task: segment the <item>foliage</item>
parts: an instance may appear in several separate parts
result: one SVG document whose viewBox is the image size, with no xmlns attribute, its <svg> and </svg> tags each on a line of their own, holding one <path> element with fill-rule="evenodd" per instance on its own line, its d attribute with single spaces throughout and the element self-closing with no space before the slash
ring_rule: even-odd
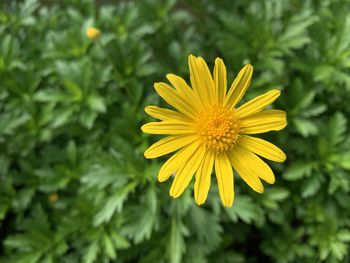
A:
<svg viewBox="0 0 350 263">
<path fill-rule="evenodd" d="M 1 3 L 0 15 L 0 262 L 20 263 L 59 262 L 195 262 L 350 262 L 350 139 L 349 135 L 350 97 L 350 5 L 348 1 L 336 0 L 313 1 L 291 0 L 246 1 L 172 0 L 123 1 L 101 4 L 86 0 L 46 1 L 26 0 Z M 248 98 L 278 86 L 284 91 L 276 106 L 288 112 L 288 126 L 282 133 L 266 135 L 284 150 L 289 158 L 285 164 L 272 164 L 276 175 L 276 185 L 266 187 L 264 195 L 255 194 L 236 176 L 234 206 L 230 209 L 223 208 L 218 197 L 215 176 L 206 204 L 200 207 L 195 205 L 190 188 L 180 199 L 173 200 L 168 196 L 169 183 L 159 184 L 156 179 L 161 162 L 145 160 L 142 152 L 153 142 L 149 136 L 141 133 L 140 126 L 148 120 L 143 111 L 144 105 L 161 103 L 152 88 L 154 82 L 165 80 L 165 74 L 174 73 L 188 78 L 187 56 L 191 53 L 205 57 L 212 67 L 216 56 L 222 57 L 228 67 L 230 80 L 244 63 L 253 63 L 255 72 Z M 101 39 L 92 42 L 85 34 L 87 26 L 94 26 L 101 30 Z"/>
</svg>

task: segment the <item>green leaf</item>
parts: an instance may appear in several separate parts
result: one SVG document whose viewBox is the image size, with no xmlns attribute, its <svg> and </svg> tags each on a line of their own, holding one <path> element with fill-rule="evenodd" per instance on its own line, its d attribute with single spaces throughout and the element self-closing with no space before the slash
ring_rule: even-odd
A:
<svg viewBox="0 0 350 263">
<path fill-rule="evenodd" d="M 348 152 L 340 153 L 332 156 L 330 157 L 330 161 L 334 162 L 337 165 L 344 169 L 349 170 L 350 168 L 350 151 Z"/>
<path fill-rule="evenodd" d="M 77 148 L 76 144 L 74 140 L 70 140 L 67 145 L 67 156 L 69 160 L 72 164 L 75 164 L 77 159 Z"/>
<path fill-rule="evenodd" d="M 269 188 L 267 192 L 266 190 L 266 196 L 267 194 L 268 198 L 273 199 L 271 200 L 281 201 L 289 197 L 290 193 L 288 190 L 289 189 L 278 187 L 272 187 L 274 188 Z"/>
<path fill-rule="evenodd" d="M 113 240 L 115 244 L 116 248 L 121 249 L 125 249 L 130 247 L 130 244 L 128 240 L 124 237 L 115 232 L 113 232 L 112 234 L 111 232 L 111 237 Z"/>
<path fill-rule="evenodd" d="M 300 162 L 295 162 L 289 166 L 283 176 L 286 179 L 291 181 L 298 180 L 302 178 L 310 176 L 311 173 L 314 166 L 314 164 L 309 162 L 304 162 L 298 161 Z"/>
<path fill-rule="evenodd" d="M 0 220 L 1 220 L 6 216 L 8 211 L 11 207 L 11 205 L 16 193 L 14 187 L 13 189 L 12 180 L 10 177 L 5 177 L 5 180 L 2 180 L 0 186 Z"/>
<path fill-rule="evenodd" d="M 40 262 L 40 258 L 42 257 L 42 252 L 40 251 L 37 251 L 33 252 L 27 252 L 19 255 L 15 255 L 10 262 L 21 263 L 35 263 Z"/>
<path fill-rule="evenodd" d="M 2 114 L 0 117 L 0 135 L 10 135 L 15 132 L 14 131 L 22 126 L 24 126 L 31 118 L 31 116 L 26 112 L 20 112 L 17 110 L 13 110 L 13 111 L 7 114 Z"/>
<path fill-rule="evenodd" d="M 56 89 L 46 89 L 44 90 L 40 90 L 35 93 L 34 98 L 36 101 L 41 102 L 54 102 L 52 103 L 65 102 L 70 101 L 70 97 L 61 91 Z"/>
<path fill-rule="evenodd" d="M 88 246 L 84 252 L 83 257 L 83 262 L 86 263 L 91 263 L 95 262 L 96 259 L 100 249 L 97 241 L 94 241 Z"/>
<path fill-rule="evenodd" d="M 285 31 L 279 38 L 279 43 L 283 49 L 288 49 L 299 48 L 306 44 L 310 42 L 310 38 L 307 36 L 305 28 L 309 26 L 309 25 L 313 23 L 314 19 L 311 17 L 306 16 L 307 20 L 304 19 L 304 21 L 299 21 L 299 17 L 296 21 L 292 21 L 292 23 L 287 27 Z"/>
<path fill-rule="evenodd" d="M 173 263 L 178 263 L 182 262 L 182 256 L 185 251 L 186 251 L 186 247 L 184 238 L 184 234 L 185 234 L 189 233 L 185 225 L 178 219 L 177 219 L 174 215 L 171 221 L 170 239 L 169 248 L 169 252 L 170 262 Z"/>
<path fill-rule="evenodd" d="M 327 137 L 329 138 L 330 142 L 332 145 L 336 145 L 340 143 L 344 140 L 344 135 L 347 128 L 347 119 L 342 113 L 338 112 L 333 115 L 328 125 L 328 132 Z"/>
<path fill-rule="evenodd" d="M 247 196 L 245 196 L 239 195 L 241 196 L 236 196 L 235 199 L 234 204 L 232 208 L 225 209 L 225 211 L 230 219 L 234 222 L 238 222 L 238 219 L 240 219 L 244 222 L 248 224 L 252 224 L 253 221 L 257 222 L 261 221 L 261 215 L 259 210 L 257 206 L 253 201 L 251 197 Z"/>
<path fill-rule="evenodd" d="M 337 233 L 337 237 L 340 241 L 345 242 L 350 242 L 350 230 L 343 229 L 345 230 L 341 230 Z"/>
<path fill-rule="evenodd" d="M 330 177 L 330 181 L 328 189 L 328 193 L 330 194 L 334 194 L 339 189 L 348 193 L 350 190 L 350 181 L 348 176 L 344 171 L 340 170 L 335 170 L 337 171 L 333 171 Z"/>
<path fill-rule="evenodd" d="M 197 233 L 199 241 L 212 249 L 218 246 L 222 240 L 221 236 L 222 228 L 219 223 L 217 217 L 203 208 L 196 206 L 198 205 L 193 205 L 190 211 L 190 217 L 192 222 L 191 227 L 191 232 Z M 206 232 L 201 230 L 206 229 Z"/>
<path fill-rule="evenodd" d="M 335 257 L 336 259 L 341 260 L 342 260 L 347 253 L 347 247 L 344 243 L 340 242 L 332 242 L 330 246 L 331 248 L 331 252 Z"/>
<path fill-rule="evenodd" d="M 103 98 L 96 95 L 92 95 L 94 96 L 89 96 L 87 101 L 91 109 L 97 112 L 99 112 L 104 113 L 106 110 L 106 106 Z"/>
<path fill-rule="evenodd" d="M 307 198 L 315 195 L 320 188 L 321 186 L 320 175 L 317 174 L 307 179 L 303 185 L 302 190 L 302 196 L 303 198 Z"/>
<path fill-rule="evenodd" d="M 94 227 L 95 226 L 97 226 L 105 222 L 108 222 L 114 214 L 116 212 L 120 212 L 122 209 L 123 205 L 127 198 L 130 192 L 134 190 L 137 184 L 136 182 L 131 182 L 124 187 L 113 195 L 106 199 L 106 203 L 105 204 L 95 216 L 93 220 Z"/>
<path fill-rule="evenodd" d="M 271 188 L 267 189 L 263 197 L 262 202 L 264 205 L 266 207 L 270 209 L 275 210 L 279 209 L 279 202 L 282 201 L 287 198 L 290 194 L 288 190 L 284 188 L 273 187 L 275 188 Z"/>
<path fill-rule="evenodd" d="M 323 113 L 327 110 L 327 106 L 323 104 L 311 104 L 313 105 L 308 108 L 303 110 L 303 116 L 306 117 L 312 117 L 317 116 Z"/>
<path fill-rule="evenodd" d="M 108 235 L 104 235 L 103 238 L 104 250 L 105 248 L 106 253 L 110 259 L 115 259 L 117 255 L 116 254 L 116 248 L 115 248 L 113 243 L 111 239 Z"/>
<path fill-rule="evenodd" d="M 71 101 L 74 101 L 78 102 L 82 100 L 83 94 L 81 89 L 79 85 L 73 81 L 68 79 L 64 79 L 63 82 L 63 84 L 66 89 L 69 93 L 70 96 L 69 97 Z"/>
<path fill-rule="evenodd" d="M 310 120 L 302 118 L 296 118 L 292 120 L 297 130 L 305 137 L 307 137 L 311 135 L 314 135 L 318 133 L 318 129 L 316 123 L 315 123 Z"/>
<path fill-rule="evenodd" d="M 126 223 L 123 228 L 122 233 L 134 239 L 134 241 L 136 244 L 140 243 L 146 239 L 150 239 L 153 229 L 157 228 L 158 224 L 157 219 L 158 215 L 158 211 L 157 206 L 158 202 L 154 187 L 150 187 L 145 195 L 144 199 L 141 203 L 144 208 L 141 212 L 138 206 L 130 207 L 130 210 L 126 211 L 128 212 L 126 219 Z"/>
</svg>

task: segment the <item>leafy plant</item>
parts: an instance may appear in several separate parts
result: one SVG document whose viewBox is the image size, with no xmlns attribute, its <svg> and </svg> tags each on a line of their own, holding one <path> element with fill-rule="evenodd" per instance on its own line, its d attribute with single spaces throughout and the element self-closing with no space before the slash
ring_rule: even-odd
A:
<svg viewBox="0 0 350 263">
<path fill-rule="evenodd" d="M 308 1 L 297 0 L 238 1 L 180 0 L 112 1 L 72 0 L 57 1 L 19 0 L 1 2 L 0 14 L 0 261 L 15 263 L 68 262 L 173 262 L 348 262 L 350 235 L 350 144 L 349 131 L 350 3 L 340 0 Z M 148 120 L 143 110 L 145 105 L 161 103 L 152 90 L 153 83 L 161 81 L 168 72 L 188 77 L 187 56 L 191 53 L 202 56 L 212 62 L 217 55 L 223 58 L 231 76 L 244 64 L 253 63 L 255 73 L 248 99 L 276 86 L 283 91 L 276 107 L 288 111 L 288 125 L 282 134 L 267 134 L 268 139 L 286 151 L 287 163 L 273 165 L 277 181 L 261 195 L 252 192 L 235 176 L 235 203 L 232 209 L 223 208 L 218 197 L 215 176 L 212 176 L 212 186 L 206 205 L 198 207 L 193 201 L 191 188 L 180 199 L 172 200 L 168 194 L 170 183 L 159 184 L 156 180 L 161 161 L 143 159 L 143 151 L 153 142 L 149 136 L 141 133 L 140 126 Z M 90 25 L 102 31 L 99 40 L 93 42 L 84 34 Z"/>
</svg>

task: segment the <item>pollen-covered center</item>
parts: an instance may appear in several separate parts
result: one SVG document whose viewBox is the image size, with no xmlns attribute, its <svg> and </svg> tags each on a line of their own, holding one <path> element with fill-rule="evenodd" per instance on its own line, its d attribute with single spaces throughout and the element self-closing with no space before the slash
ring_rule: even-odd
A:
<svg viewBox="0 0 350 263">
<path fill-rule="evenodd" d="M 197 126 L 199 135 L 202 140 L 207 146 L 209 148 L 217 152 L 227 151 L 233 147 L 236 143 L 239 135 L 239 131 L 240 127 L 238 118 L 235 115 L 235 110 L 231 110 L 225 107 L 217 105 L 213 105 L 205 109 L 199 116 Z"/>
</svg>

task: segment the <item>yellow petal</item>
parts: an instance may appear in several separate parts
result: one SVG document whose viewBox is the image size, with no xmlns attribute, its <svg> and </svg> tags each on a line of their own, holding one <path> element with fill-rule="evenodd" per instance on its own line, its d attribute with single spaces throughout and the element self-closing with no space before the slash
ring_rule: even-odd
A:
<svg viewBox="0 0 350 263">
<path fill-rule="evenodd" d="M 251 175 L 255 177 L 259 177 L 269 184 L 273 184 L 275 182 L 275 178 L 273 172 L 269 166 L 260 158 L 252 152 L 247 150 L 239 145 L 237 145 L 233 150 L 233 154 L 234 156 L 235 154 L 239 161 Z"/>
<path fill-rule="evenodd" d="M 226 68 L 224 63 L 222 59 L 218 58 L 217 57 L 215 61 L 214 74 L 213 72 L 215 87 L 216 93 L 218 94 L 217 97 L 218 100 L 217 103 L 222 104 L 224 103 L 225 96 L 227 91 L 227 83 Z"/>
<path fill-rule="evenodd" d="M 195 200 L 198 205 L 200 205 L 204 203 L 207 197 L 210 186 L 211 180 L 211 176 L 213 168 L 214 160 L 214 153 L 211 151 L 207 151 L 207 152 L 200 166 L 197 171 L 196 175 L 196 179 L 194 187 L 194 190 Z"/>
<path fill-rule="evenodd" d="M 175 198 L 179 197 L 183 192 L 190 182 L 192 178 L 194 173 L 195 173 L 202 161 L 206 150 L 206 146 L 202 145 L 195 151 L 191 157 L 187 159 L 183 167 L 182 167 L 176 172 L 175 177 L 169 192 L 171 197 Z"/>
<path fill-rule="evenodd" d="M 219 191 L 219 194 L 222 202 L 225 207 L 231 207 L 233 203 L 234 197 L 234 185 L 233 174 L 231 164 L 228 158 L 226 153 L 220 153 L 215 156 L 215 171 L 217 179 Z"/>
<path fill-rule="evenodd" d="M 144 125 L 141 128 L 144 133 L 155 134 L 176 135 L 194 134 L 196 132 L 194 128 L 187 123 L 183 122 L 167 121 L 162 121 L 160 122 L 151 122 Z"/>
<path fill-rule="evenodd" d="M 193 143 L 183 148 L 176 153 L 163 164 L 158 174 L 158 178 L 159 182 L 163 182 L 167 180 L 170 176 L 173 173 L 180 169 L 185 162 L 187 160 L 192 156 L 197 149 L 199 145 L 198 141 Z"/>
<path fill-rule="evenodd" d="M 205 61 L 202 57 L 197 57 L 197 64 L 201 73 L 203 83 L 208 92 L 210 102 L 215 102 L 217 97 L 217 93 L 215 91 L 215 87 L 214 83 L 213 78 L 209 69 Z"/>
<path fill-rule="evenodd" d="M 259 112 L 272 103 L 280 96 L 281 92 L 278 90 L 272 90 L 270 91 L 265 93 L 259 96 L 258 96 L 242 105 L 237 110 L 237 114 L 241 117 L 239 118 L 243 118 L 249 115 Z"/>
<path fill-rule="evenodd" d="M 169 109 L 163 108 L 161 108 L 157 106 L 146 106 L 145 108 L 145 112 L 152 117 L 153 117 L 160 120 L 168 120 L 187 121 L 192 121 L 187 116 L 179 112 L 174 111 Z"/>
<path fill-rule="evenodd" d="M 259 193 L 263 193 L 264 192 L 264 188 L 257 174 L 260 171 L 256 170 L 255 171 L 256 164 L 249 158 L 247 158 L 247 150 L 246 150 L 238 145 L 236 145 L 228 154 L 229 159 L 233 167 L 242 179 L 255 191 Z"/>
<path fill-rule="evenodd" d="M 286 156 L 284 152 L 276 146 L 273 144 L 265 140 L 258 138 L 249 136 L 241 135 L 239 138 L 238 143 L 243 147 L 249 151 L 253 152 L 267 159 L 277 162 L 283 162 L 286 160 Z"/>
<path fill-rule="evenodd" d="M 170 82 L 175 88 L 178 92 L 181 97 L 188 103 L 192 105 L 197 111 L 201 109 L 202 106 L 198 96 L 196 96 L 196 95 L 189 85 L 188 85 L 184 79 L 176 75 L 172 74 L 167 74 L 167 78 Z"/>
<path fill-rule="evenodd" d="M 189 104 L 185 102 L 181 96 L 179 96 L 178 92 L 165 83 L 156 83 L 155 82 L 154 87 L 157 92 L 166 102 L 186 115 L 192 118 L 196 118 L 196 112 L 193 107 Z"/>
<path fill-rule="evenodd" d="M 245 93 L 249 86 L 253 72 L 253 67 L 249 64 L 245 66 L 244 66 L 238 74 L 234 81 L 233 82 L 229 91 L 225 99 L 225 105 L 226 105 L 231 108 L 235 108 L 234 107 L 241 99 Z"/>
<path fill-rule="evenodd" d="M 249 116 L 245 118 L 240 120 L 240 132 L 246 134 L 254 134 L 263 133 L 271 131 L 277 131 L 283 129 L 287 125 L 286 116 L 286 112 L 281 110 L 265 110 Z"/>
<path fill-rule="evenodd" d="M 200 57 L 196 58 L 194 55 L 190 55 L 188 60 L 190 72 L 190 78 L 192 87 L 196 95 L 199 97 L 202 104 L 206 105 L 211 104 L 211 102 L 215 101 L 214 87 L 214 83 L 212 77 L 208 68 L 204 60 Z"/>
<path fill-rule="evenodd" d="M 196 137 L 192 135 L 185 136 L 181 135 L 176 135 L 174 136 L 170 136 L 162 139 L 155 143 L 146 150 L 144 154 L 145 157 L 150 159 L 151 158 L 156 158 L 167 154 L 177 150 L 189 144 L 195 140 L 196 140 Z"/>
</svg>

